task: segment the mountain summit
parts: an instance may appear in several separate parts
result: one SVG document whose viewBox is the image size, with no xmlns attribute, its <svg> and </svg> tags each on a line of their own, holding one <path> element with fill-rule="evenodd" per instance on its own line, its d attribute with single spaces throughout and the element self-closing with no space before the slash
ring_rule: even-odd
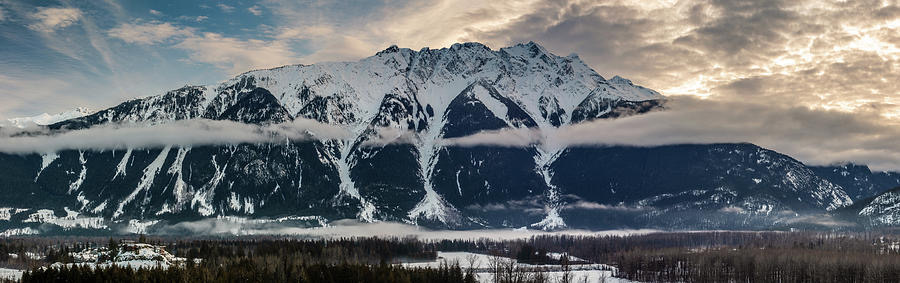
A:
<svg viewBox="0 0 900 283">
<path fill-rule="evenodd" d="M 5 123 L 0 120 L 0 127 L 7 126 L 11 127 L 24 128 L 38 126 L 48 125 L 70 119 L 81 117 L 93 113 L 90 109 L 83 107 L 77 107 L 79 108 L 55 114 L 44 113 L 37 116 L 13 118 L 7 119 Z"/>
</svg>

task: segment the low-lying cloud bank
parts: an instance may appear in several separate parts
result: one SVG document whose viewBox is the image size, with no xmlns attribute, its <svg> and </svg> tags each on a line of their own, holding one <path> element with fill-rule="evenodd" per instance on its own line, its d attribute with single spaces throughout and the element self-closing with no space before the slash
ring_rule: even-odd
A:
<svg viewBox="0 0 900 283">
<path fill-rule="evenodd" d="M 242 221 L 238 219 L 216 218 L 177 223 L 170 225 L 163 225 L 151 228 L 156 230 L 155 234 L 165 235 L 172 234 L 211 235 L 234 235 L 241 236 L 264 235 L 289 235 L 322 238 L 373 237 L 413 237 L 424 240 L 465 239 L 475 239 L 488 238 L 496 240 L 526 239 L 533 236 L 546 235 L 608 236 L 642 235 L 657 232 L 659 230 L 646 229 L 594 231 L 584 230 L 567 230 L 550 232 L 538 230 L 514 229 L 453 230 L 433 230 L 417 226 L 393 222 L 362 223 L 354 220 L 340 220 L 332 222 L 326 227 L 305 228 L 290 224 L 268 223 L 262 225 L 252 221 Z"/>
<path fill-rule="evenodd" d="M 731 102 L 704 100 L 688 97 L 676 97 L 665 103 L 666 110 L 611 120 L 600 120 L 563 127 L 550 132 L 540 132 L 530 129 L 515 129 L 484 132 L 470 136 L 446 140 L 446 144 L 464 146 L 509 146 L 514 147 L 537 144 L 553 148 L 572 146 L 655 146 L 678 144 L 751 143 L 789 155 L 810 165 L 824 165 L 842 162 L 866 164 L 877 170 L 900 170 L 900 125 L 873 112 L 851 113 L 748 102 Z"/>
<path fill-rule="evenodd" d="M 349 137 L 349 133 L 340 127 L 318 123 L 312 120 L 301 119 L 286 123 L 263 126 L 229 121 L 199 120 L 185 120 L 153 125 L 132 124 L 118 125 L 102 125 L 83 130 L 61 131 L 56 132 L 43 129 L 39 130 L 10 128 L 0 128 L 0 152 L 13 153 L 35 153 L 53 152 L 70 149 L 94 150 L 161 147 L 169 145 L 184 146 L 193 146 L 250 143 L 279 143 L 288 140 L 345 139 Z"/>
<path fill-rule="evenodd" d="M 761 103 L 705 100 L 688 97 L 674 97 L 666 103 L 665 110 L 617 119 L 604 119 L 542 131 L 524 128 L 482 132 L 474 135 L 442 140 L 444 146 L 486 146 L 559 148 L 573 146 L 656 146 L 678 144 L 700 144 L 749 142 L 784 153 L 812 165 L 823 165 L 844 162 L 866 164 L 877 170 L 900 170 L 900 125 L 873 112 L 851 113 Z M 99 126 L 84 130 L 22 134 L 18 129 L 0 128 L 0 152 L 14 153 L 49 152 L 67 149 L 112 149 L 158 147 L 168 145 L 190 146 L 247 143 L 279 143 L 288 140 L 313 140 L 348 139 L 356 138 L 340 126 L 323 124 L 310 120 L 300 119 L 292 122 L 263 126 L 226 121 L 194 120 L 180 121 L 150 126 L 132 125 Z M 375 129 L 374 136 L 362 143 L 367 146 L 414 142 L 418 138 L 415 133 L 392 129 Z"/>
</svg>

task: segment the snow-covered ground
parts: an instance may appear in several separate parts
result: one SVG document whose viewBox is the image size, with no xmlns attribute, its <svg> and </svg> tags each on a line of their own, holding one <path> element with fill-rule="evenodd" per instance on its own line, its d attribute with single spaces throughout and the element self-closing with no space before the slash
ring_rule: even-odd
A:
<svg viewBox="0 0 900 283">
<path fill-rule="evenodd" d="M 565 255 L 569 262 L 587 262 L 586 260 L 576 257 L 562 253 L 554 252 L 551 252 L 547 253 L 547 256 L 554 260 L 559 260 L 563 258 Z"/>
<path fill-rule="evenodd" d="M 0 280 L 11 280 L 16 281 L 22 278 L 22 274 L 25 272 L 22 270 L 3 268 L 0 268 Z"/>
<path fill-rule="evenodd" d="M 111 259 L 111 252 L 105 247 L 88 249 L 78 252 L 70 253 L 76 262 L 64 265 L 69 266 L 77 265 L 94 268 L 99 267 L 103 268 L 112 266 L 129 267 L 134 269 L 143 268 L 161 268 L 165 269 L 174 266 L 182 264 L 187 260 L 184 258 L 176 257 L 166 251 L 164 247 L 147 244 L 135 243 L 124 243 L 119 246 L 119 252 Z M 54 263 L 50 268 L 57 268 L 63 266 L 63 263 Z"/>
<path fill-rule="evenodd" d="M 564 275 L 563 266 L 559 265 L 534 265 L 515 262 L 515 259 L 500 257 L 495 257 L 490 255 L 466 252 L 438 252 L 438 257 L 435 261 L 419 262 L 408 262 L 400 263 L 402 266 L 412 268 L 437 268 L 443 265 L 458 265 L 465 270 L 471 268 L 475 270 L 477 278 L 479 282 L 492 282 L 493 278 L 493 274 L 491 268 L 491 264 L 498 261 L 508 263 L 513 262 L 517 267 L 529 270 L 542 270 L 545 276 L 549 278 L 551 283 L 559 280 Z M 615 271 L 615 267 L 603 264 L 584 264 L 580 265 L 570 265 L 570 275 L 574 282 L 632 282 L 627 280 L 614 277 Z M 559 253 L 553 253 L 558 258 L 563 255 Z"/>
</svg>

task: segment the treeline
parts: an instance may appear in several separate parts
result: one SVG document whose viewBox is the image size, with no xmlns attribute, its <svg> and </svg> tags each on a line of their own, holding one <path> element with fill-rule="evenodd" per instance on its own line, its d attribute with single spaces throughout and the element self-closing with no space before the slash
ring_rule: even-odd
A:
<svg viewBox="0 0 900 283">
<path fill-rule="evenodd" d="M 900 257 L 893 255 L 875 255 L 853 251 L 845 251 L 787 248 L 763 249 L 722 249 L 695 251 L 680 249 L 650 250 L 640 250 L 618 253 L 615 257 L 620 277 L 643 282 L 900 282 Z"/>
<path fill-rule="evenodd" d="M 432 260 L 436 258 L 436 252 L 426 243 L 413 239 L 391 239 L 363 238 L 324 240 L 280 239 L 239 239 L 179 241 L 169 242 L 141 237 L 140 242 L 166 246 L 167 250 L 177 256 L 189 258 L 184 266 L 135 270 L 121 267 L 95 268 L 67 265 L 60 268 L 35 268 L 23 275 L 22 282 L 246 282 L 475 282 L 474 274 L 466 274 L 458 265 L 429 269 L 410 269 L 391 264 L 399 259 Z M 109 238 L 109 246 L 118 241 Z M 63 245 L 62 250 L 68 250 L 72 247 Z M 97 242 L 88 246 L 98 246 Z M 198 264 L 192 259 L 200 259 Z M 85 244 L 78 243 L 79 248 Z"/>
<path fill-rule="evenodd" d="M 491 254 L 498 254 L 540 264 L 546 262 L 545 251 L 564 253 L 594 262 L 612 265 L 618 268 L 618 277 L 647 282 L 900 282 L 900 235 L 869 232 L 854 233 L 800 232 L 724 232 L 662 233 L 626 236 L 536 236 L 528 239 L 508 241 L 501 243 L 492 242 L 448 240 L 434 243 L 439 250 L 465 250 Z"/>
<path fill-rule="evenodd" d="M 437 257 L 433 245 L 414 239 L 347 238 L 328 240 L 266 239 L 209 240 L 187 241 L 179 241 L 172 243 L 167 247 L 168 251 L 179 257 L 205 259 L 247 257 L 296 257 L 319 263 L 331 264 L 342 263 L 374 264 L 389 263 L 397 259 L 433 260 Z"/>
<path fill-rule="evenodd" d="M 150 269 L 135 269 L 112 266 L 107 268 L 70 267 L 38 269 L 26 272 L 20 282 L 336 282 L 398 282 L 475 283 L 474 274 L 465 275 L 459 266 L 444 266 L 432 269 L 410 269 L 384 264 L 372 265 L 350 264 L 304 264 L 286 259 L 281 260 L 278 264 L 259 257 L 237 259 L 222 265 L 211 264 L 189 265 L 182 267 L 171 267 L 167 269 L 156 268 Z"/>
<path fill-rule="evenodd" d="M 539 249 L 560 252 L 568 252 L 570 255 L 596 262 L 605 263 L 614 262 L 617 253 L 641 250 L 656 250 L 675 249 L 702 250 L 720 248 L 729 248 L 745 250 L 787 248 L 799 248 L 826 251 L 852 252 L 876 255 L 900 255 L 900 236 L 892 234 L 866 233 L 831 233 L 809 232 L 725 232 L 657 233 L 643 235 L 621 236 L 538 236 L 526 240 L 512 241 L 505 245 L 515 248 L 527 244 Z"/>
<path fill-rule="evenodd" d="M 658 233 L 635 236 L 584 237 L 580 236 L 542 236 L 529 239 L 525 243 L 539 248 L 567 252 L 574 256 L 597 262 L 613 265 L 619 268 L 618 276 L 632 280 L 647 282 L 900 282 L 900 237 L 893 234 L 869 233 L 775 232 L 700 232 L 696 233 Z"/>
</svg>

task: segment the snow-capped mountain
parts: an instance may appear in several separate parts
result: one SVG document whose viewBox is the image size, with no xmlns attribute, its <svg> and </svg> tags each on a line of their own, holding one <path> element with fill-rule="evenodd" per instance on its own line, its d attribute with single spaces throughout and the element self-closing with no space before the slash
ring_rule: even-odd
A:
<svg viewBox="0 0 900 283">
<path fill-rule="evenodd" d="M 10 172 L 0 176 L 0 192 L 7 197 L 0 201 L 8 215 L 0 220 L 11 229 L 22 229 L 20 223 L 43 209 L 77 213 L 73 219 L 96 217 L 107 220 L 107 226 L 124 225 L 145 228 L 162 223 L 216 217 L 284 218 L 309 219 L 310 226 L 350 217 L 364 221 L 398 221 L 442 228 L 521 227 L 556 229 L 567 227 L 631 226 L 605 218 L 609 211 L 627 210 L 641 220 L 665 210 L 690 211 L 724 209 L 747 211 L 828 211 L 853 203 L 844 188 L 823 178 L 795 159 L 748 144 L 647 148 L 551 148 L 543 145 L 521 146 L 450 146 L 440 141 L 487 131 L 514 128 L 538 129 L 541 133 L 570 124 L 635 115 L 661 108 L 665 99 L 658 93 L 617 76 L 606 80 L 574 55 L 559 57 L 532 42 L 494 50 L 478 43 L 455 44 L 450 48 L 413 50 L 393 46 L 360 61 L 299 65 L 252 71 L 216 85 L 188 86 L 157 96 L 131 100 L 93 114 L 48 125 L 53 130 L 78 130 L 112 123 L 157 124 L 197 118 L 265 125 L 308 119 L 348 129 L 351 138 L 219 146 L 141 148 L 95 151 L 69 150 L 39 155 L 0 155 L 0 166 Z M 411 133 L 410 142 L 374 143 L 383 128 Z M 688 228 L 697 223 L 685 222 L 677 224 Z M 667 226 L 663 224 L 644 221 L 649 226 Z"/>
<path fill-rule="evenodd" d="M 55 114 L 51 114 L 45 113 L 30 117 L 23 117 L 6 119 L 6 122 L 0 122 L 0 127 L 8 126 L 22 128 L 31 127 L 41 125 L 49 125 L 66 120 L 85 116 L 93 113 L 89 108 L 80 107 L 75 109 Z"/>
</svg>

